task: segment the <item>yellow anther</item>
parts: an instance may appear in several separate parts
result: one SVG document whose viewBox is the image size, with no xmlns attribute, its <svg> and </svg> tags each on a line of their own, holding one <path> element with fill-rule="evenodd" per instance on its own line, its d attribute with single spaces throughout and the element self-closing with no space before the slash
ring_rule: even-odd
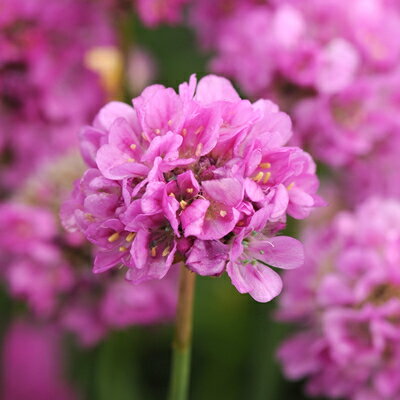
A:
<svg viewBox="0 0 400 400">
<path fill-rule="evenodd" d="M 188 203 L 186 201 L 182 200 L 179 202 L 182 209 L 185 209 Z"/>
<path fill-rule="evenodd" d="M 199 143 L 196 148 L 195 154 L 198 158 L 201 155 L 203 144 L 201 143 Z"/>
<path fill-rule="evenodd" d="M 131 150 L 135 150 L 137 147 L 137 145 L 135 144 L 131 144 L 130 147 Z"/>
<path fill-rule="evenodd" d="M 263 182 L 264 184 L 267 183 L 271 176 L 271 172 L 266 172 L 264 176 Z"/>
<path fill-rule="evenodd" d="M 183 128 L 181 134 L 183 135 L 181 136 L 186 136 L 187 132 L 187 129 L 185 128 Z"/>
<path fill-rule="evenodd" d="M 141 134 L 142 138 L 147 141 L 148 139 L 145 132 L 143 131 Z"/>
<path fill-rule="evenodd" d="M 158 136 L 161 132 L 161 130 L 159 129 L 155 129 L 155 132 Z"/>
<path fill-rule="evenodd" d="M 266 162 L 259 164 L 259 167 L 263 169 L 267 169 L 271 168 L 271 163 L 267 162 Z"/>
<path fill-rule="evenodd" d="M 127 248 L 124 246 L 120 246 L 119 249 L 120 253 L 121 252 L 127 251 Z"/>
<path fill-rule="evenodd" d="M 85 219 L 91 222 L 93 222 L 95 219 L 93 215 L 89 213 L 85 213 L 84 215 Z"/>
<path fill-rule="evenodd" d="M 133 158 L 129 158 L 128 157 L 127 162 L 134 162 L 137 161 Z"/>
<path fill-rule="evenodd" d="M 162 255 L 163 257 L 167 256 L 170 252 L 170 247 L 168 246 L 163 250 Z"/>
<path fill-rule="evenodd" d="M 136 232 L 131 232 L 127 235 L 126 240 L 128 242 L 132 242 L 136 235 Z"/>
<path fill-rule="evenodd" d="M 168 126 L 171 126 L 173 122 L 171 119 L 169 121 L 168 119 L 168 123 L 167 121 Z"/>
<path fill-rule="evenodd" d="M 175 194 L 172 192 L 168 195 L 171 197 L 175 198 Z"/>
<path fill-rule="evenodd" d="M 288 192 L 289 191 L 294 187 L 295 183 L 294 182 L 290 183 L 287 187 Z"/>
<path fill-rule="evenodd" d="M 197 128 L 195 132 L 194 132 L 196 135 L 200 133 L 204 130 L 204 127 L 203 126 L 199 126 L 201 127 Z"/>
<path fill-rule="evenodd" d="M 221 217 L 224 217 L 228 214 L 227 213 L 225 210 L 221 210 L 219 214 L 220 214 Z"/>
<path fill-rule="evenodd" d="M 264 175 L 264 173 L 262 172 L 258 172 L 256 176 L 253 177 L 253 179 L 255 182 L 259 182 L 263 179 Z"/>
<path fill-rule="evenodd" d="M 194 190 L 193 188 L 187 188 L 186 191 L 187 193 L 192 194 Z"/>
<path fill-rule="evenodd" d="M 151 256 L 153 257 L 157 256 L 156 255 L 157 246 L 155 246 L 151 248 Z"/>
<path fill-rule="evenodd" d="M 108 242 L 112 243 L 113 242 L 114 242 L 119 239 L 119 234 L 120 233 L 116 232 L 112 234 L 108 237 Z"/>
</svg>

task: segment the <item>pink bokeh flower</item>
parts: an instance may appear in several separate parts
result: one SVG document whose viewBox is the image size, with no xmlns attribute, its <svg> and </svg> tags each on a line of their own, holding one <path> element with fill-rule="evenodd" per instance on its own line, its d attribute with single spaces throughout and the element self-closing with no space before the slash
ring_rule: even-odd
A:
<svg viewBox="0 0 400 400">
<path fill-rule="evenodd" d="M 269 101 L 261 99 L 253 104 L 241 99 L 227 79 L 209 75 L 197 82 L 194 76 L 186 83 L 181 84 L 177 94 L 173 89 L 155 85 L 146 88 L 141 95 L 133 100 L 133 108 L 123 103 L 113 102 L 105 106 L 99 113 L 91 127 L 84 128 L 81 135 L 82 155 L 90 167 L 76 184 L 71 199 L 64 204 L 62 218 L 66 227 L 83 233 L 97 248 L 94 271 L 103 272 L 121 264 L 128 268 L 127 278 L 136 283 L 163 278 L 177 260 L 186 262 L 188 267 L 202 275 L 218 275 L 224 272 L 227 266 L 238 262 L 240 244 L 236 244 L 236 237 L 242 235 L 243 241 L 254 230 L 259 232 L 268 231 L 267 238 L 274 236 L 284 225 L 287 213 L 296 218 L 305 218 L 313 208 L 323 203 L 316 193 L 318 186 L 314 163 L 310 156 L 298 148 L 285 146 L 291 135 L 290 118 Z M 245 268 L 241 268 L 250 280 L 245 284 L 234 278 L 234 284 L 240 292 L 249 292 L 259 301 L 267 301 L 279 293 L 280 277 L 266 267 L 257 267 L 251 263 Z M 302 261 L 301 245 L 292 238 L 290 246 L 296 249 L 286 261 L 274 265 L 283 268 L 287 265 L 298 266 Z M 286 252 L 290 239 L 277 240 L 272 253 Z M 255 285 L 272 288 L 273 296 L 259 296 L 255 294 Z M 199 253 L 209 252 L 209 259 L 200 260 Z M 210 259 L 218 259 L 218 265 L 213 265 Z M 259 274 L 257 268 L 266 270 Z"/>
<path fill-rule="evenodd" d="M 396 2 L 377 0 L 357 0 L 347 3 L 330 0 L 309 0 L 299 1 L 285 0 L 263 1 L 242 0 L 215 2 L 208 0 L 198 0 L 191 9 L 191 24 L 196 30 L 200 43 L 214 54 L 209 65 L 211 70 L 234 79 L 245 93 L 255 98 L 263 96 L 271 97 L 285 110 L 292 114 L 296 135 L 292 143 L 299 145 L 306 149 L 316 158 L 332 167 L 344 166 L 365 156 L 398 125 L 397 109 L 399 104 L 399 77 L 400 45 L 396 38 L 400 36 L 400 10 Z"/>
<path fill-rule="evenodd" d="M 177 291 L 177 278 L 173 272 L 161 281 L 149 281 L 137 287 L 128 282 L 116 271 L 98 276 L 91 274 L 92 250 L 80 232 L 70 233 L 62 229 L 58 221 L 58 212 L 60 204 L 73 181 L 81 172 L 77 156 L 69 155 L 49 164 L 22 186 L 12 199 L 0 205 L 0 223 L 2 227 L 0 235 L 0 279 L 13 299 L 24 302 L 35 321 L 54 324 L 64 331 L 74 333 L 81 345 L 90 346 L 102 339 L 112 330 L 136 325 L 153 324 L 166 322 L 173 318 L 175 312 Z"/>
<path fill-rule="evenodd" d="M 113 44 L 114 36 L 103 9 L 92 1 L 61 0 L 50 4 L 46 1 L 12 0 L 3 0 L 0 21 L 0 154 L 2 159 L 1 188 L 17 188 L 25 178 L 38 167 L 43 160 L 48 160 L 77 144 L 77 132 L 80 126 L 92 118 L 95 110 L 104 102 L 104 94 L 96 75 L 84 66 L 84 58 L 87 51 L 94 46 Z"/>
<path fill-rule="evenodd" d="M 298 326 L 298 332 L 284 342 L 278 354 L 286 375 L 290 379 L 307 379 L 306 391 L 311 395 L 358 400 L 365 399 L 396 399 L 400 394 L 399 353 L 400 349 L 398 339 L 400 328 L 398 323 L 400 314 L 400 274 L 398 268 L 400 257 L 399 245 L 400 237 L 400 203 L 396 200 L 372 198 L 359 206 L 354 213 L 341 212 L 330 222 L 321 227 L 309 229 L 305 234 L 306 260 L 301 272 L 289 271 L 284 274 L 285 293 L 281 298 L 279 317 Z"/>
<path fill-rule="evenodd" d="M 161 23 L 165 23 L 174 24 L 181 21 L 183 12 L 182 9 L 188 2 L 188 0 L 135 0 L 136 4 L 135 5 L 137 11 L 140 17 L 144 24 L 148 26 L 153 27 Z"/>
<path fill-rule="evenodd" d="M 28 321 L 16 320 L 11 325 L 6 333 L 3 343 L 2 360 L 2 391 L 1 398 L 5 400 L 20 400 L 31 399 L 50 400 L 54 399 L 65 400 L 74 400 L 79 397 L 71 385 L 63 377 L 60 333 L 55 327 L 36 325 Z"/>
</svg>

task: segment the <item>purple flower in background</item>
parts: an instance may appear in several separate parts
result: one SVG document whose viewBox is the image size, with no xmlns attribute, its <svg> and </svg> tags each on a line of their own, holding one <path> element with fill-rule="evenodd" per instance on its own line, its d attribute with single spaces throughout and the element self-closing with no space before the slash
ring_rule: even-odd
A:
<svg viewBox="0 0 400 400">
<path fill-rule="evenodd" d="M 144 24 L 148 26 L 153 27 L 161 23 L 165 23 L 174 24 L 180 21 L 182 17 L 182 9 L 187 2 L 188 4 L 188 0 L 136 0 L 135 6 L 140 17 Z"/>
<path fill-rule="evenodd" d="M 241 99 L 226 79 L 211 75 L 197 82 L 194 76 L 186 83 L 181 84 L 178 92 L 160 85 L 154 85 L 145 89 L 141 95 L 133 100 L 133 107 L 113 101 L 101 109 L 92 126 L 84 128 L 81 135 L 82 154 L 90 168 L 75 185 L 71 199 L 65 203 L 62 212 L 63 223 L 68 229 L 82 232 L 97 248 L 94 272 L 103 272 L 119 265 L 128 267 L 127 277 L 135 283 L 163 278 L 177 261 L 185 261 L 189 268 L 202 275 L 220 275 L 227 268 L 235 286 L 243 293 L 248 292 L 259 301 L 268 301 L 279 293 L 280 277 L 267 267 L 266 263 L 283 268 L 292 268 L 302 264 L 301 245 L 292 238 L 271 238 L 284 226 L 287 214 L 297 218 L 305 218 L 311 210 L 323 203 L 316 193 L 318 186 L 314 163 L 310 156 L 298 148 L 285 146 L 291 135 L 291 125 L 289 117 L 270 101 L 260 100 L 254 103 Z M 239 255 L 237 237 L 245 239 L 253 231 L 266 234 L 265 257 L 253 254 L 256 263 L 247 263 Z M 271 295 L 256 295 L 260 291 L 255 287 L 261 287 Z M 241 264 L 239 271 L 244 280 L 239 280 L 235 265 Z M 286 259 L 280 256 L 289 249 Z"/>
<path fill-rule="evenodd" d="M 386 200 L 379 198 L 372 198 L 358 207 L 354 213 L 341 212 L 328 224 L 320 228 L 309 229 L 305 236 L 306 262 L 300 273 L 295 271 L 286 272 L 283 279 L 287 290 L 281 298 L 279 315 L 282 320 L 298 325 L 299 332 L 284 342 L 278 354 L 286 375 L 289 379 L 307 379 L 306 391 L 311 395 L 359 400 L 364 399 L 394 399 L 399 397 L 400 391 L 399 356 L 400 276 L 398 265 L 400 260 L 400 203 L 396 200 Z"/>
<path fill-rule="evenodd" d="M 97 3 L 90 0 L 61 0 L 56 2 L 20 0 L 3 0 L 0 21 L 0 152 L 2 161 L 1 186 L 5 188 L 14 188 L 44 160 L 49 160 L 77 143 L 77 132 L 80 126 L 92 118 L 94 112 L 105 98 L 97 76 L 84 66 L 84 57 L 91 47 L 112 44 L 114 40 L 112 30 L 103 10 Z"/>
<path fill-rule="evenodd" d="M 284 110 L 293 113 L 294 130 L 296 134 L 292 143 L 305 147 L 316 158 L 334 167 L 346 165 L 365 156 L 392 132 L 395 126 L 398 131 L 399 81 L 400 42 L 396 39 L 400 34 L 400 10 L 397 2 L 377 0 L 355 0 L 349 3 L 331 0 L 311 0 L 297 1 L 287 0 L 261 1 L 241 0 L 216 2 L 208 0 L 199 0 L 191 9 L 191 23 L 196 29 L 200 43 L 215 54 L 209 65 L 212 71 L 234 78 L 244 92 L 256 98 L 265 95 L 274 99 Z"/>
<path fill-rule="evenodd" d="M 93 345 L 107 335 L 109 331 L 135 325 L 152 324 L 168 321 L 174 316 L 176 305 L 176 291 L 177 277 L 172 272 L 162 281 L 149 281 L 137 287 L 128 282 L 116 271 L 98 276 L 92 274 L 89 267 L 92 262 L 92 250 L 80 233 L 67 233 L 59 226 L 57 216 L 61 200 L 65 197 L 67 188 L 82 171 L 77 155 L 71 154 L 50 163 L 46 168 L 42 167 L 38 176 L 31 177 L 15 194 L 13 199 L 0 205 L 0 223 L 2 227 L 0 238 L 0 276 L 12 298 L 25 302 L 36 321 L 44 321 L 56 324 L 65 331 L 74 333 L 81 344 L 86 346 Z"/>
<path fill-rule="evenodd" d="M 62 370 L 62 357 L 60 345 L 60 332 L 52 326 L 42 326 L 21 320 L 13 321 L 3 340 L 2 363 L 2 390 L 1 399 L 6 400 L 20 400 L 31 399 L 50 400 L 54 399 L 65 400 L 74 400 L 78 398 L 73 388 L 63 379 Z"/>
</svg>

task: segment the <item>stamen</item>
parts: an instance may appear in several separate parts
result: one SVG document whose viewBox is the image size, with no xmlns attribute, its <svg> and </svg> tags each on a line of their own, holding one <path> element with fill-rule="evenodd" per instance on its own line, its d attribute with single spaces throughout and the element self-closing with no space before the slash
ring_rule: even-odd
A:
<svg viewBox="0 0 400 400">
<path fill-rule="evenodd" d="M 118 233 L 120 232 L 116 232 L 112 234 L 108 237 L 108 242 L 112 243 L 116 241 L 117 240 L 118 240 L 120 234 Z"/>
<path fill-rule="evenodd" d="M 159 135 L 161 132 L 161 130 L 159 129 L 155 129 L 155 134 Z"/>
<path fill-rule="evenodd" d="M 259 167 L 263 169 L 267 169 L 271 168 L 271 163 L 267 162 L 263 162 L 265 163 L 261 163 L 260 162 Z"/>
<path fill-rule="evenodd" d="M 194 189 L 192 188 L 188 188 L 187 187 L 186 192 L 190 194 L 193 193 Z"/>
<path fill-rule="evenodd" d="M 153 257 L 157 256 L 156 255 L 157 246 L 155 246 L 151 248 L 151 256 Z"/>
<path fill-rule="evenodd" d="M 182 209 L 185 209 L 188 203 L 186 201 L 182 200 L 179 202 Z"/>
<path fill-rule="evenodd" d="M 127 235 L 126 240 L 128 242 L 132 242 L 136 235 L 136 232 L 131 232 Z"/>
<path fill-rule="evenodd" d="M 127 251 L 127 248 L 124 246 L 120 246 L 119 249 L 120 253 L 121 252 Z"/>
<path fill-rule="evenodd" d="M 287 190 L 289 191 L 294 187 L 295 183 L 293 182 L 292 182 L 287 186 Z"/>
<path fill-rule="evenodd" d="M 262 256 L 265 252 L 264 250 L 260 250 L 259 252 Z"/>
<path fill-rule="evenodd" d="M 170 126 L 171 126 L 173 121 L 171 119 L 170 120 L 169 119 L 167 123 L 169 127 Z"/>
<path fill-rule="evenodd" d="M 203 126 L 199 126 L 201 127 L 197 128 L 195 132 L 194 132 L 196 135 L 202 132 L 204 128 Z"/>
<path fill-rule="evenodd" d="M 85 219 L 91 222 L 93 222 L 95 219 L 93 215 L 89 213 L 85 213 L 84 215 Z"/>
<path fill-rule="evenodd" d="M 196 148 L 195 154 L 198 158 L 201 155 L 203 144 L 201 143 L 199 143 Z"/>
<path fill-rule="evenodd" d="M 175 194 L 172 192 L 168 195 L 171 197 L 175 198 Z"/>
<path fill-rule="evenodd" d="M 264 177 L 263 182 L 264 184 L 267 183 L 271 176 L 271 172 L 266 172 Z"/>
<path fill-rule="evenodd" d="M 135 144 L 131 144 L 130 147 L 131 150 L 135 150 L 137 147 L 137 145 Z"/>
<path fill-rule="evenodd" d="M 225 210 L 221 210 L 219 214 L 220 214 L 221 217 L 224 217 L 228 214 L 227 213 Z"/>
<path fill-rule="evenodd" d="M 253 179 L 255 182 L 259 182 L 263 179 L 264 175 L 264 173 L 262 172 L 258 172 L 256 176 L 253 177 Z"/>
<path fill-rule="evenodd" d="M 128 157 L 127 162 L 134 162 L 137 161 L 133 158 L 129 158 Z"/>
<path fill-rule="evenodd" d="M 147 141 L 148 141 L 148 139 L 145 132 L 143 131 L 141 134 L 142 138 Z"/>
<path fill-rule="evenodd" d="M 170 252 L 170 247 L 168 246 L 163 250 L 162 255 L 163 257 L 167 256 Z"/>
<path fill-rule="evenodd" d="M 185 128 L 183 128 L 181 134 L 183 135 L 181 136 L 186 136 L 187 132 L 187 129 Z"/>
</svg>

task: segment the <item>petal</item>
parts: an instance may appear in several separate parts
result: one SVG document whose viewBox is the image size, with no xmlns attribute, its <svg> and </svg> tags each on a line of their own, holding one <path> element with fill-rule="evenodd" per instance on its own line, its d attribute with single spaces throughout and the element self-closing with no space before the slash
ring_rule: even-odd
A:
<svg viewBox="0 0 400 400">
<path fill-rule="evenodd" d="M 235 89 L 233 87 L 229 80 L 225 78 L 214 75 L 207 75 L 198 82 L 195 99 L 201 103 L 205 104 L 209 104 L 214 102 L 221 101 L 237 102 L 241 100 Z"/>
<path fill-rule="evenodd" d="M 169 132 L 162 136 L 156 136 L 151 142 L 148 148 L 141 161 L 148 163 L 153 163 L 156 157 L 161 157 L 168 161 L 175 160 L 178 156 L 178 150 L 181 144 L 183 139 L 181 135 L 175 134 L 173 132 Z"/>
<path fill-rule="evenodd" d="M 121 262 L 123 255 L 118 249 L 114 249 L 109 251 L 99 251 L 96 255 L 94 260 L 93 273 L 100 273 L 104 272 L 117 265 Z"/>
<path fill-rule="evenodd" d="M 127 154 L 108 144 L 101 147 L 97 153 L 96 160 L 99 169 L 104 176 L 109 179 L 122 179 L 133 176 L 140 177 L 146 176 L 150 169 L 141 163 L 133 162 L 132 163 Z"/>
<path fill-rule="evenodd" d="M 185 233 L 185 237 L 193 235 L 193 236 L 197 236 L 201 233 L 204 219 L 208 208 L 210 204 L 209 200 L 201 199 L 197 199 L 190 204 L 181 214 L 181 223 Z"/>
<path fill-rule="evenodd" d="M 145 268 L 148 262 L 148 256 L 150 245 L 150 233 L 146 230 L 139 230 L 136 235 L 131 247 L 131 251 L 130 252 L 135 269 L 140 269 Z"/>
<path fill-rule="evenodd" d="M 231 279 L 232 283 L 240 293 L 249 293 L 257 302 L 268 302 L 278 295 L 279 295 L 282 289 L 282 281 L 279 275 L 269 267 L 258 263 L 254 265 L 250 263 L 245 265 L 241 263 L 235 263 L 229 262 L 227 268 L 227 272 Z"/>
<path fill-rule="evenodd" d="M 218 179 L 206 181 L 202 182 L 202 186 L 205 192 L 214 200 L 223 204 L 227 206 L 235 207 L 243 200 L 244 190 L 244 186 L 240 180 L 235 178 L 224 178 L 222 179 Z"/>
<path fill-rule="evenodd" d="M 229 246 L 225 245 L 219 241 L 215 240 L 211 241 L 196 240 L 189 252 L 186 263 L 191 270 L 203 276 L 212 276 L 219 275 L 223 272 L 229 253 Z"/>
<path fill-rule="evenodd" d="M 252 257 L 272 266 L 285 269 L 291 269 L 299 267 L 304 264 L 304 250 L 301 242 L 293 238 L 285 236 L 280 236 L 269 238 L 267 238 L 261 235 L 251 240 L 247 250 Z"/>
<path fill-rule="evenodd" d="M 136 120 L 135 110 L 130 106 L 122 102 L 112 101 L 103 107 L 97 115 L 94 123 L 95 127 L 99 127 L 107 131 L 108 131 L 116 119 L 122 117 L 130 121 Z"/>
</svg>

